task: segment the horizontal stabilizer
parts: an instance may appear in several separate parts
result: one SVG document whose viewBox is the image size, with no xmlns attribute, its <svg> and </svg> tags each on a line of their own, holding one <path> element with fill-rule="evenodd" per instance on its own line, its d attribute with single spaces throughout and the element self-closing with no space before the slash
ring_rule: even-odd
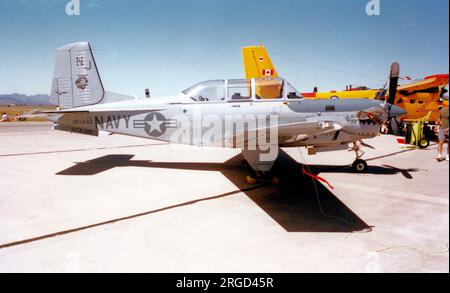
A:
<svg viewBox="0 0 450 293">
<path fill-rule="evenodd" d="M 99 130 L 95 129 L 85 129 L 69 126 L 55 124 L 54 126 L 53 124 L 53 130 L 55 130 L 67 132 L 80 134 L 94 136 L 99 136 Z"/>
<path fill-rule="evenodd" d="M 108 136 L 114 134 L 108 131 L 95 129 L 84 129 L 76 127 L 62 125 L 58 124 L 54 124 L 52 128 L 55 130 L 67 132 L 80 134 L 93 136 L 102 137 Z"/>
</svg>

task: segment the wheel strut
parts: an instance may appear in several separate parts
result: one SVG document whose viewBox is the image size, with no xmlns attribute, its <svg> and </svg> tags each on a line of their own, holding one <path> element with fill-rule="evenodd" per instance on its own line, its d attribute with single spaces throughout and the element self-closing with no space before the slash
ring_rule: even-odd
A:
<svg viewBox="0 0 450 293">
<path fill-rule="evenodd" d="M 356 157 L 356 158 L 352 166 L 352 170 L 356 173 L 363 173 L 367 172 L 368 168 L 368 165 L 366 161 L 360 158 L 366 153 L 364 152 L 360 149 L 360 148 L 359 144 L 356 142 L 353 143 L 353 149 L 351 150 L 355 151 Z"/>
</svg>

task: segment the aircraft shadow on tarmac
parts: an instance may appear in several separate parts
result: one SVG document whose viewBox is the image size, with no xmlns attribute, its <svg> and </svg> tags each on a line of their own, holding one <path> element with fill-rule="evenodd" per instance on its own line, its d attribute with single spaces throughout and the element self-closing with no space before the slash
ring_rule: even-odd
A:
<svg viewBox="0 0 450 293">
<path fill-rule="evenodd" d="M 135 155 L 109 155 L 84 162 L 78 163 L 72 167 L 57 173 L 56 175 L 83 176 L 94 175 L 118 167 L 132 167 L 155 168 L 206 171 L 216 171 L 220 172 L 243 192 L 275 221 L 288 232 L 338 232 L 345 233 L 370 230 L 371 227 L 360 218 L 323 185 L 318 182 L 314 185 L 311 178 L 302 174 L 301 165 L 284 152 L 282 150 L 274 168 L 274 173 L 282 180 L 280 185 L 264 185 L 259 188 L 250 188 L 245 179 L 248 173 L 245 167 L 245 160 L 240 154 L 223 163 L 159 162 L 132 160 Z M 417 170 L 402 170 L 390 166 L 382 167 L 372 165 L 369 169 L 369 174 L 388 174 L 392 175 L 401 173 L 407 178 L 411 177 L 410 172 Z M 347 166 L 325 166 L 310 166 L 312 174 L 317 174 L 327 172 L 340 172 L 351 173 L 351 168 Z M 327 216 L 323 215 L 320 210 L 318 198 L 324 212 Z"/>
</svg>

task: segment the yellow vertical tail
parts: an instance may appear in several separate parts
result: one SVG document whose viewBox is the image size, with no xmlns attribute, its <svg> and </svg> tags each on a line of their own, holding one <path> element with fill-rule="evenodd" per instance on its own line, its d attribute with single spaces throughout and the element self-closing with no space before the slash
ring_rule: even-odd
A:
<svg viewBox="0 0 450 293">
<path fill-rule="evenodd" d="M 256 78 L 273 77 L 278 77 L 278 74 L 264 46 L 259 46 L 243 47 L 243 56 L 245 72 L 246 79 Z"/>
</svg>

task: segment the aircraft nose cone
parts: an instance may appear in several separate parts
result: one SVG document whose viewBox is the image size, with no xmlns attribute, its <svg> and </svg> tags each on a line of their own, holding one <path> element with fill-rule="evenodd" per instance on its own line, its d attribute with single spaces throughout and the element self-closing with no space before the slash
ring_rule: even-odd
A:
<svg viewBox="0 0 450 293">
<path fill-rule="evenodd" d="M 393 105 L 392 104 L 390 111 L 391 116 L 394 117 L 400 118 L 402 116 L 407 114 L 407 113 L 403 108 Z"/>
</svg>

